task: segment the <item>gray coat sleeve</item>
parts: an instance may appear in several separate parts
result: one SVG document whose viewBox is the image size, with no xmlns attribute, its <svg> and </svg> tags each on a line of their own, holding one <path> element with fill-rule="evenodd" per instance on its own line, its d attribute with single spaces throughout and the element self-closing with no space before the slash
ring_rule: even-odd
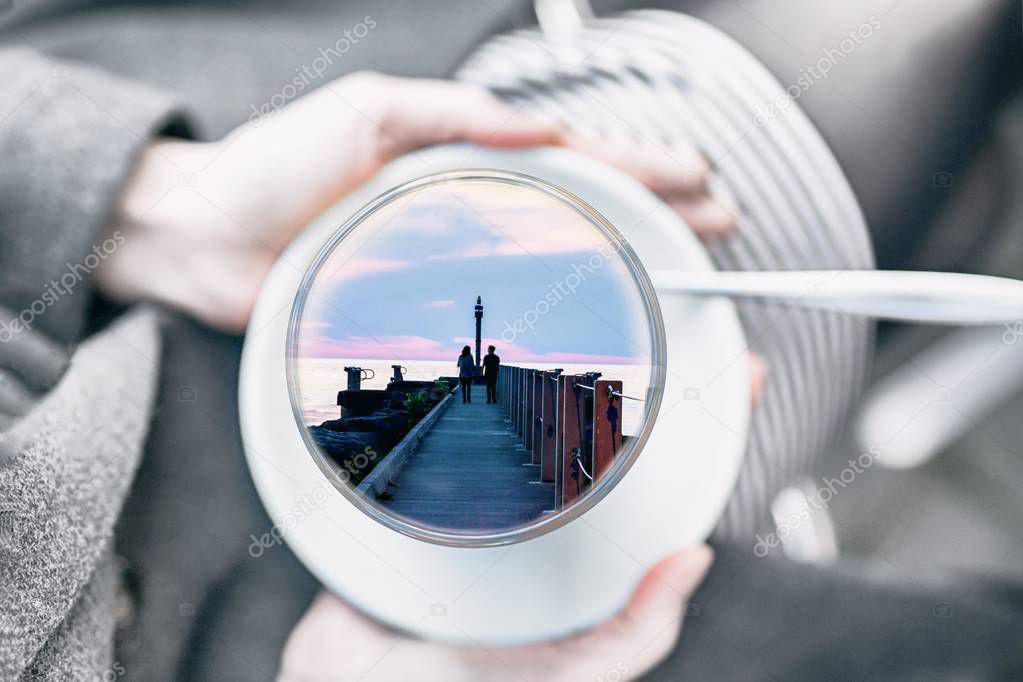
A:
<svg viewBox="0 0 1023 682">
<path fill-rule="evenodd" d="M 89 275 L 118 244 L 100 237 L 138 152 L 159 133 L 187 134 L 188 127 L 173 96 L 79 63 L 57 62 L 40 53 L 21 48 L 0 48 L 0 217 L 0 303 L 15 312 L 16 318 L 0 320 L 0 332 L 19 323 L 41 331 L 60 342 L 74 341 L 81 333 L 90 298 Z"/>
<path fill-rule="evenodd" d="M 14 456 L 0 457 L 0 679 L 100 679 L 110 665 L 113 636 L 111 535 L 137 467 L 149 425 L 159 358 L 155 312 L 131 313 L 81 345 L 62 381 L 1 439 L 26 444 Z M 118 244 L 101 237 L 137 155 L 158 134 L 188 134 L 173 96 L 81 64 L 57 62 L 29 49 L 0 47 L 0 265 L 0 327 L 0 343 L 10 342 L 12 333 L 24 334 L 20 341 L 42 334 L 61 343 L 76 342 L 83 335 L 91 298 L 90 275 Z"/>
<path fill-rule="evenodd" d="M 113 616 L 111 548 L 113 529 L 138 465 L 151 417 L 158 368 L 159 338 L 156 312 L 142 309 L 131 312 L 81 345 L 61 381 L 16 428 L 31 429 L 26 448 L 0 467 L 0 680 L 35 679 L 99 679 L 112 664 Z"/>
</svg>

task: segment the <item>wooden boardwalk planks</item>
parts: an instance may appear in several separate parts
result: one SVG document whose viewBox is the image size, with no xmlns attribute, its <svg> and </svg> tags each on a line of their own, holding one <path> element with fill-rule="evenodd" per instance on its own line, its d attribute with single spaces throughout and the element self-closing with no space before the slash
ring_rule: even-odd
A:
<svg viewBox="0 0 1023 682">
<path fill-rule="evenodd" d="M 463 404 L 458 396 L 422 441 L 419 448 L 402 470 L 390 491 L 395 499 L 381 502 L 384 507 L 419 523 L 443 529 L 473 532 L 504 530 L 535 520 L 545 511 L 554 508 L 554 487 L 552 483 L 537 483 L 538 468 L 522 465 L 531 461 L 531 453 L 524 448 L 500 403 L 487 405 L 484 385 L 475 385 L 472 392 L 472 403 Z"/>
</svg>

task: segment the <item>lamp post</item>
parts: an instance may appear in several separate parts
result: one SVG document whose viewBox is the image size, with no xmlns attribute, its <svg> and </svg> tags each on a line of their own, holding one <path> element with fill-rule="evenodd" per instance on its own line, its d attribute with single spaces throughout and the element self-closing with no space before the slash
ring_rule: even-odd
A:
<svg viewBox="0 0 1023 682">
<path fill-rule="evenodd" d="M 478 296 L 475 307 L 475 348 L 476 374 L 479 375 L 481 366 L 481 326 L 483 315 L 483 306 L 481 302 L 481 296 Z"/>
</svg>

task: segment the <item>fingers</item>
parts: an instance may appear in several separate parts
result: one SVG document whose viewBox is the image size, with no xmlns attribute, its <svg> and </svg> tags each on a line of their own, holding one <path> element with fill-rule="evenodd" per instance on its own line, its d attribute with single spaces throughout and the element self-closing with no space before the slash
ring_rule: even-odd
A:
<svg viewBox="0 0 1023 682">
<path fill-rule="evenodd" d="M 693 147 L 681 145 L 659 147 L 646 144 L 626 145 L 564 132 L 553 124 L 538 120 L 502 102 L 485 89 L 450 81 L 396 78 L 377 74 L 358 74 L 350 78 L 360 91 L 362 99 L 373 101 L 380 112 L 378 125 L 381 162 L 425 146 L 460 141 L 494 147 L 517 148 L 542 145 L 559 145 L 576 150 L 616 167 L 643 183 L 677 210 L 696 233 L 703 238 L 712 238 L 735 233 L 738 210 L 725 199 L 711 196 L 706 188 L 710 165 Z"/>
<path fill-rule="evenodd" d="M 669 205 L 676 210 L 695 233 L 703 239 L 711 239 L 723 237 L 735 234 L 737 227 L 737 209 L 722 199 L 712 198 L 706 195 L 694 197 L 668 200 Z"/>
<path fill-rule="evenodd" d="M 376 679 L 442 679 L 446 682 L 485 679 L 544 680 L 558 682 L 600 678 L 614 671 L 619 675 L 639 677 L 659 662 L 675 647 L 686 605 L 709 568 L 714 554 L 706 546 L 683 551 L 659 563 L 644 577 L 619 615 L 579 636 L 540 644 L 499 649 L 447 645 L 424 641 L 388 631 L 326 591 L 320 593 L 289 637 L 282 659 L 280 680 L 315 680 L 346 676 Z"/>
<path fill-rule="evenodd" d="M 563 134 L 553 125 L 528 116 L 502 102 L 488 92 L 478 87 L 450 81 L 396 78 L 374 74 L 362 87 L 379 90 L 382 112 L 379 123 L 382 154 L 385 161 L 412 150 L 434 144 L 463 141 L 488 146 L 512 148 L 560 144 Z"/>
<path fill-rule="evenodd" d="M 681 198 L 698 196 L 705 192 L 709 168 L 705 160 L 690 147 L 661 148 L 642 144 L 626 146 L 620 143 L 612 143 L 607 140 L 569 134 L 565 139 L 565 146 L 598 159 L 619 169 L 638 180 L 662 197 Z"/>
<path fill-rule="evenodd" d="M 656 193 L 679 213 L 695 233 L 702 238 L 713 238 L 733 234 L 737 225 L 737 209 L 729 200 L 710 195 L 707 185 L 710 168 L 705 159 L 692 148 L 677 146 L 661 148 L 643 144 L 628 146 L 575 136 L 567 136 L 565 142 L 566 146 L 599 159 L 634 177 Z"/>
<path fill-rule="evenodd" d="M 760 404 L 765 390 L 768 376 L 768 366 L 766 362 L 760 355 L 751 352 L 748 359 L 751 387 L 751 404 L 754 409 Z"/>
</svg>

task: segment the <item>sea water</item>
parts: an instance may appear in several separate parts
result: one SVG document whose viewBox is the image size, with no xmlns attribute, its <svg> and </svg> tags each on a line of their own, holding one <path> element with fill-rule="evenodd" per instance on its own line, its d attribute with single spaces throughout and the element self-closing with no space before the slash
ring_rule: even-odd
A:
<svg viewBox="0 0 1023 682">
<path fill-rule="evenodd" d="M 346 388 L 347 382 L 344 366 L 355 366 L 374 371 L 375 376 L 361 382 L 364 389 L 383 389 L 393 376 L 392 361 L 375 359 L 297 358 L 297 367 L 301 413 L 306 424 L 313 425 L 339 417 L 339 409 L 336 404 L 337 392 Z M 646 365 L 599 365 L 547 364 L 530 362 L 517 365 L 534 369 L 563 369 L 565 374 L 580 374 L 591 371 L 600 371 L 603 379 L 618 379 L 623 381 L 623 394 L 645 400 L 650 383 L 650 367 Z M 457 376 L 458 371 L 453 358 L 450 362 L 431 360 L 401 362 L 406 371 L 403 377 L 407 380 L 434 380 L 442 376 Z M 646 402 L 626 399 L 622 404 L 622 432 L 626 435 L 635 434 L 641 426 Z M 518 364 L 509 360 L 507 364 Z"/>
</svg>

